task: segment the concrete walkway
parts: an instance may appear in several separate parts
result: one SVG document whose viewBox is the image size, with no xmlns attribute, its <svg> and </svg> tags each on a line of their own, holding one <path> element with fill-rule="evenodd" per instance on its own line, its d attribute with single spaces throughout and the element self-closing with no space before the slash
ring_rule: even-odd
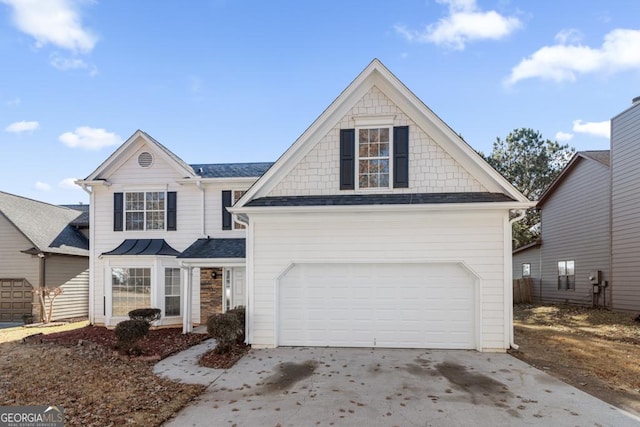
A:
<svg viewBox="0 0 640 427">
<path fill-rule="evenodd" d="M 212 340 L 160 362 L 154 371 L 170 378 L 207 385 L 207 389 L 200 398 L 177 414 L 166 426 L 204 426 L 215 425 L 260 426 L 488 426 L 640 426 L 640 419 L 564 383 L 506 354 L 493 354 L 470 351 L 451 351 L 383 349 L 287 348 L 253 350 L 229 370 L 216 370 L 198 367 L 194 364 L 197 354 L 213 346 Z"/>
</svg>

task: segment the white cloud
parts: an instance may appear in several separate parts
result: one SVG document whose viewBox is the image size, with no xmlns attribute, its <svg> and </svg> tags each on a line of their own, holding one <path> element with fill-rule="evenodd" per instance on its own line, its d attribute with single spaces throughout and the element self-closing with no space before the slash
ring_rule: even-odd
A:
<svg viewBox="0 0 640 427">
<path fill-rule="evenodd" d="M 556 141 L 563 142 L 569 141 L 574 138 L 574 134 L 560 131 L 556 133 L 555 137 Z"/>
<path fill-rule="evenodd" d="M 21 121 L 12 123 L 5 128 L 6 132 L 16 133 L 31 132 L 39 128 L 39 123 L 36 121 Z"/>
<path fill-rule="evenodd" d="M 610 121 L 592 122 L 584 122 L 581 120 L 574 120 L 573 123 L 573 131 L 579 133 L 583 133 L 598 137 L 609 138 L 610 136 Z"/>
<path fill-rule="evenodd" d="M 104 147 L 122 144 L 122 138 L 114 133 L 108 132 L 104 129 L 85 127 L 78 127 L 72 132 L 66 132 L 59 136 L 59 140 L 68 147 L 75 148 L 80 148 L 88 150 L 98 150 Z"/>
<path fill-rule="evenodd" d="M 578 75 L 599 72 L 614 73 L 630 69 L 640 69 L 640 30 L 622 29 L 616 29 L 605 35 L 602 46 L 594 48 L 580 44 L 579 40 L 563 31 L 555 37 L 558 44 L 551 46 L 544 46 L 512 68 L 510 76 L 506 79 L 505 83 L 511 85 L 521 80 L 532 78 L 538 78 L 556 81 L 575 81 Z"/>
<path fill-rule="evenodd" d="M 76 69 L 89 69 L 89 75 L 93 77 L 98 74 L 97 67 L 88 63 L 81 59 L 76 57 L 67 58 L 62 56 L 56 52 L 50 56 L 51 61 L 50 62 L 53 67 L 59 70 L 64 71 Z"/>
<path fill-rule="evenodd" d="M 17 97 L 14 98 L 6 101 L 5 100 L 5 105 L 10 106 L 10 107 L 17 106 L 21 104 L 21 98 Z"/>
<path fill-rule="evenodd" d="M 81 190 L 81 187 L 76 184 L 75 185 L 76 178 L 66 178 L 64 179 L 58 183 L 58 187 L 66 189 L 72 189 Z"/>
<path fill-rule="evenodd" d="M 582 39 L 582 35 L 580 31 L 576 29 L 565 29 L 556 34 L 555 39 L 559 44 L 566 44 L 568 43 L 575 44 L 579 43 Z"/>
<path fill-rule="evenodd" d="M 475 0 L 436 0 L 441 4 L 449 5 L 449 15 L 441 19 L 437 23 L 431 24 L 421 31 L 408 29 L 405 25 L 397 25 L 393 28 L 410 42 L 415 41 L 421 43 L 431 43 L 448 47 L 458 50 L 462 50 L 468 42 L 479 40 L 496 40 L 504 38 L 521 27 L 522 25 L 519 19 L 513 16 L 504 16 L 494 10 L 488 11 L 481 11 L 478 7 Z"/>
<path fill-rule="evenodd" d="M 52 187 L 48 184 L 43 182 L 37 181 L 34 185 L 35 189 L 45 192 L 50 190 L 51 188 Z"/>
<path fill-rule="evenodd" d="M 48 44 L 76 52 L 90 52 L 97 42 L 97 37 L 88 30 L 83 27 L 77 5 L 79 1 L 71 0 L 0 0 L 0 2 L 9 5 L 13 10 L 12 23 L 21 31 L 33 37 L 36 41 L 36 46 L 41 47 Z"/>
</svg>

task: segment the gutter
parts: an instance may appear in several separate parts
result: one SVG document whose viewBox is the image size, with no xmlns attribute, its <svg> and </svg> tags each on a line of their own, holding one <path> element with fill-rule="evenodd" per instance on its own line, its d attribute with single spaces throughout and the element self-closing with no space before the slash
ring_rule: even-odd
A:
<svg viewBox="0 0 640 427">
<path fill-rule="evenodd" d="M 513 269 L 512 262 L 508 269 L 507 293 L 509 298 L 506 298 L 508 305 L 508 314 L 509 336 L 509 346 L 513 349 L 518 351 L 519 347 L 514 341 L 513 312 Z M 512 228 L 514 223 L 523 219 L 526 214 L 526 210 L 522 209 L 518 209 L 516 215 L 513 219 L 509 220 L 509 236 L 511 237 Z M 508 246 L 513 245 L 510 237 Z M 509 250 L 509 254 L 513 251 Z"/>
</svg>

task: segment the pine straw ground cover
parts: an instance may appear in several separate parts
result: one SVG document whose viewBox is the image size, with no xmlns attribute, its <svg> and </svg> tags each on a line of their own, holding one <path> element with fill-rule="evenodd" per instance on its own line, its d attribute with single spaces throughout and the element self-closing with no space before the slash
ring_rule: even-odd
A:
<svg viewBox="0 0 640 427">
<path fill-rule="evenodd" d="M 515 342 L 521 347 L 516 351 L 511 351 L 511 354 L 538 368 L 543 370 L 578 388 L 607 402 L 640 415 L 640 364 L 638 360 L 640 353 L 640 323 L 634 321 L 634 315 L 630 313 L 617 313 L 602 309 L 595 309 L 572 306 L 557 306 L 515 305 L 514 310 Z"/>
<path fill-rule="evenodd" d="M 204 386 L 182 384 L 157 377 L 153 373 L 153 365 L 160 359 L 202 341 L 208 336 L 196 334 L 183 335 L 180 330 L 172 329 L 153 330 L 141 342 L 142 357 L 134 358 L 119 355 L 112 347 L 115 342 L 113 331 L 102 328 L 90 326 L 58 334 L 40 335 L 25 339 L 26 343 L 13 342 L 0 344 L 0 405 L 63 405 L 67 426 L 158 426 L 204 390 Z"/>
</svg>

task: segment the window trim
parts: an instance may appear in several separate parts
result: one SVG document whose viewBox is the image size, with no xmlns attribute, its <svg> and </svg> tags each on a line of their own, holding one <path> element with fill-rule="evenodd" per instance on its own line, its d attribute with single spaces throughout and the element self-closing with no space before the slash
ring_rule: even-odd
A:
<svg viewBox="0 0 640 427">
<path fill-rule="evenodd" d="M 575 291 L 575 260 L 562 260 L 557 262 L 557 276 L 558 290 L 571 291 Z M 572 266 L 572 274 L 567 274 L 569 270 L 569 262 Z M 560 274 L 561 265 L 563 266 L 565 274 Z"/>
<path fill-rule="evenodd" d="M 231 206 L 234 206 L 241 197 L 245 194 L 247 190 L 231 190 Z M 246 230 L 246 226 L 234 220 L 233 213 L 231 217 L 232 226 L 231 231 L 237 230 Z M 236 197 L 237 193 L 239 193 L 239 197 Z M 237 226 L 239 225 L 240 227 Z"/>
<path fill-rule="evenodd" d="M 136 231 L 167 231 L 167 227 L 168 193 L 166 190 L 132 190 L 123 190 L 123 207 L 122 211 L 123 219 L 123 231 L 135 232 Z M 163 202 L 164 207 L 162 211 L 163 215 L 163 228 L 157 228 L 147 229 L 147 212 L 162 212 L 159 210 L 153 210 L 151 211 L 147 210 L 147 193 L 163 193 Z M 144 201 L 144 211 L 132 210 L 127 210 L 127 194 L 142 193 Z M 127 214 L 130 212 L 143 212 L 143 229 L 128 229 Z"/>
<path fill-rule="evenodd" d="M 164 278 L 164 282 L 163 280 L 164 289 L 163 302 L 164 309 L 163 317 L 182 317 L 182 305 L 183 301 L 182 290 L 182 273 L 181 268 L 177 267 L 167 266 L 163 266 Z M 167 270 L 177 270 L 178 274 L 178 294 L 167 294 Z M 178 310 L 178 314 L 167 314 L 167 297 L 176 297 L 176 295 L 179 299 Z"/>
<path fill-rule="evenodd" d="M 131 265 L 111 265 L 107 267 L 109 272 L 110 284 L 110 318 L 128 318 L 128 314 L 121 315 L 119 314 L 114 314 L 114 310 L 115 306 L 114 301 L 114 292 L 113 273 L 115 269 L 126 270 L 136 269 L 149 270 L 149 291 L 148 295 L 149 301 L 144 307 L 135 307 L 138 308 L 147 308 L 153 305 L 154 297 L 154 290 L 155 268 L 149 265 L 137 265 L 132 263 Z"/>
<path fill-rule="evenodd" d="M 384 121 L 364 120 L 356 122 L 354 140 L 354 181 L 355 189 L 368 192 L 383 191 L 387 191 L 394 188 L 393 184 L 394 174 L 394 126 L 392 122 L 388 123 Z M 388 129 L 389 134 L 388 149 L 388 155 L 384 157 L 367 157 L 363 159 L 386 159 L 389 165 L 388 176 L 388 185 L 385 187 L 360 187 L 360 142 L 359 138 L 361 130 L 369 130 L 371 129 Z"/>
</svg>

